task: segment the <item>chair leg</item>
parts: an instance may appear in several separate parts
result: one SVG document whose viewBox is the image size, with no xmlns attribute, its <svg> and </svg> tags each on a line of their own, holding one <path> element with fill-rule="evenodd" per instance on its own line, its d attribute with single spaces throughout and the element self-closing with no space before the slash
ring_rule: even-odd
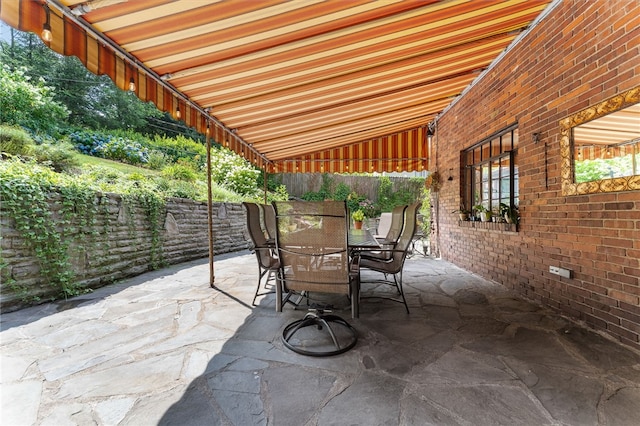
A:
<svg viewBox="0 0 640 426">
<path fill-rule="evenodd" d="M 260 289 L 262 281 L 262 279 L 265 273 L 265 271 L 260 270 L 259 272 L 259 276 L 256 290 L 252 302 L 252 306 L 256 306 L 255 301 L 259 294 Z"/>
<path fill-rule="evenodd" d="M 278 274 L 276 274 L 276 311 L 278 312 L 282 312 L 283 302 L 283 288 L 282 277 L 280 277 L 278 272 Z"/>
<path fill-rule="evenodd" d="M 396 285 L 400 294 L 403 303 L 404 303 L 407 314 L 410 314 L 409 310 L 404 293 L 402 285 L 402 269 L 399 273 L 399 280 L 396 280 Z M 394 274 L 394 281 L 396 277 Z"/>
<path fill-rule="evenodd" d="M 355 279 L 351 286 L 351 304 L 352 318 L 359 318 L 359 310 L 360 288 L 360 279 Z"/>
<path fill-rule="evenodd" d="M 257 286 L 252 303 L 252 306 L 256 306 L 255 301 L 258 296 L 273 293 L 273 291 L 267 291 L 260 293 L 261 288 L 263 279 L 266 274 L 266 279 L 264 282 L 265 287 L 270 280 L 275 280 L 275 276 L 274 278 L 273 275 L 275 271 L 268 269 L 261 269 L 259 273 L 258 283 Z"/>
</svg>

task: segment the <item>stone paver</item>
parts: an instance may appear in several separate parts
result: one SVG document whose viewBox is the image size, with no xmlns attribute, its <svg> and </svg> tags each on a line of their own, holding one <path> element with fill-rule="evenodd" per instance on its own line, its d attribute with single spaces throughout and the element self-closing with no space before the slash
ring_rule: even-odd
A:
<svg viewBox="0 0 640 426">
<path fill-rule="evenodd" d="M 411 312 L 408 316 L 401 304 L 379 299 L 362 299 L 360 319 L 351 320 L 347 298 L 330 298 L 335 310 L 360 332 L 357 346 L 343 355 L 325 358 L 304 357 L 287 350 L 280 339 L 283 326 L 305 314 L 287 305 L 282 313 L 275 312 L 272 294 L 261 298 L 257 307 L 250 306 L 258 273 L 254 255 L 245 252 L 216 257 L 216 289 L 209 288 L 207 260 L 192 262 L 139 276 L 70 300 L 2 314 L 0 338 L 0 424 L 5 425 L 359 425 L 636 425 L 640 416 L 640 353 L 521 299 L 499 285 L 479 278 L 444 261 L 416 256 L 405 262 L 405 289 Z M 374 287 L 363 286 L 363 294 L 374 291 Z"/>
</svg>

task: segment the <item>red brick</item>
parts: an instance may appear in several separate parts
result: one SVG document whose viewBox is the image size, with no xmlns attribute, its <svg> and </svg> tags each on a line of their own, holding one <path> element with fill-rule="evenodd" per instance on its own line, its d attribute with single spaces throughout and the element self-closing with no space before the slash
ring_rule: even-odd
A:
<svg viewBox="0 0 640 426">
<path fill-rule="evenodd" d="M 640 277 L 640 268 L 624 267 L 624 274 L 628 275 L 633 277 Z M 638 283 L 638 279 L 636 278 L 636 284 Z"/>
<path fill-rule="evenodd" d="M 620 323 L 621 326 L 631 331 L 636 333 L 640 333 L 640 324 L 636 323 L 623 319 L 622 319 Z"/>
<path fill-rule="evenodd" d="M 611 279 L 611 280 L 619 282 L 625 284 L 633 285 L 637 285 L 637 278 L 621 274 L 611 272 L 607 274 L 607 278 Z"/>
<path fill-rule="evenodd" d="M 621 302 L 625 302 L 631 305 L 636 305 L 640 304 L 640 297 L 624 292 L 617 290 L 610 290 L 608 294 L 611 297 Z"/>
<path fill-rule="evenodd" d="M 615 315 L 623 320 L 637 324 L 640 326 L 640 315 L 637 315 L 629 312 L 629 311 L 614 307 L 614 308 L 611 309 L 611 314 Z"/>
<path fill-rule="evenodd" d="M 608 324 L 607 329 L 611 331 L 615 336 L 619 336 L 632 341 L 639 341 L 639 334 L 629 330 L 613 324 Z"/>
<path fill-rule="evenodd" d="M 612 325 L 620 325 L 621 321 L 620 318 L 619 318 L 607 311 L 597 310 L 599 309 L 594 309 L 593 314 L 595 316 L 607 322 L 609 328 Z"/>
<path fill-rule="evenodd" d="M 518 153 L 520 206 L 522 220 L 518 232 L 506 234 L 492 230 L 458 226 L 454 217 L 443 213 L 457 208 L 460 202 L 460 185 L 445 185 L 439 194 L 441 255 L 478 274 L 504 283 L 530 299 L 539 301 L 611 334 L 621 341 L 638 345 L 637 330 L 627 326 L 614 329 L 615 316 L 636 325 L 640 324 L 640 290 L 637 283 L 640 272 L 640 193 L 634 191 L 568 196 L 562 194 L 560 177 L 559 120 L 640 84 L 639 44 L 640 2 L 630 1 L 617 9 L 606 2 L 562 2 L 518 44 L 454 106 L 438 119 L 439 138 L 437 160 L 439 170 L 457 169 L 461 151 L 492 133 L 517 121 L 520 134 Z M 548 273 L 549 264 L 574 269 L 573 279 L 559 278 Z M 543 135 L 542 143 L 534 144 L 531 137 L 534 132 Z"/>
</svg>

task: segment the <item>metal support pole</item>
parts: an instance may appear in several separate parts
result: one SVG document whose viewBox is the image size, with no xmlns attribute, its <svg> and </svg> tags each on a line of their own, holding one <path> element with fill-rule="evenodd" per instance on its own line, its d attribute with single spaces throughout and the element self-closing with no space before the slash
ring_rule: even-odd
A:
<svg viewBox="0 0 640 426">
<path fill-rule="evenodd" d="M 263 180 L 264 198 L 264 203 L 262 204 L 267 204 L 267 167 L 266 162 L 264 166 Z"/>
<path fill-rule="evenodd" d="M 207 130 L 206 139 L 207 165 L 207 185 L 208 199 L 207 204 L 208 226 L 209 252 L 210 287 L 215 288 L 214 261 L 214 244 L 213 221 L 212 196 L 211 160 L 211 143 L 209 133 Z"/>
</svg>

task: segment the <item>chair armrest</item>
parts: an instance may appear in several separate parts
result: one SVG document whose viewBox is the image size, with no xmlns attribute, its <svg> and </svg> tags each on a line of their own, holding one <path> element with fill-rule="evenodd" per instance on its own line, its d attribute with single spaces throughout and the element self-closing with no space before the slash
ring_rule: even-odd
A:
<svg viewBox="0 0 640 426">
<path fill-rule="evenodd" d="M 349 263 L 349 274 L 352 275 L 359 274 L 360 264 L 360 256 L 359 254 L 355 254 Z"/>
<path fill-rule="evenodd" d="M 387 249 L 382 248 L 378 250 L 365 251 L 361 251 L 360 254 L 361 258 L 364 259 L 378 261 L 389 261 L 393 258 L 393 253 L 404 253 L 409 250 Z"/>
</svg>

